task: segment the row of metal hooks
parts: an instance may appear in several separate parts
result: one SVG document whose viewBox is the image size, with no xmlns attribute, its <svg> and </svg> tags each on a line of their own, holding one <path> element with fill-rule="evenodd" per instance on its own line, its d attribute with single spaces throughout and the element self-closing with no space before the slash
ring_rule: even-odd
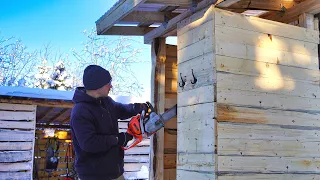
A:
<svg viewBox="0 0 320 180">
<path fill-rule="evenodd" d="M 179 81 L 179 87 L 183 88 L 185 86 L 186 82 L 187 81 L 182 78 L 182 73 L 180 73 L 181 83 Z M 198 79 L 194 76 L 193 69 L 191 69 L 192 71 L 193 80 L 189 81 L 192 83 L 190 84 L 196 84 L 197 80 Z"/>
</svg>

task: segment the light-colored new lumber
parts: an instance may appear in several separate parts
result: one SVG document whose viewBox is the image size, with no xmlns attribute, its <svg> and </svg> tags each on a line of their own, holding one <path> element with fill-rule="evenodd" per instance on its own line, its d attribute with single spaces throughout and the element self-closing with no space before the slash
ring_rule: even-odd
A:
<svg viewBox="0 0 320 180">
<path fill-rule="evenodd" d="M 233 139 L 231 138 L 240 139 L 244 139 L 249 141 L 252 140 L 268 140 L 289 141 L 312 142 L 318 142 L 319 138 L 320 130 L 318 129 L 313 129 L 301 127 L 300 129 L 297 127 L 291 127 L 271 125 L 251 124 L 243 124 L 225 123 L 219 122 L 217 125 L 217 130 L 219 133 L 219 139 Z"/>
<path fill-rule="evenodd" d="M 294 67 L 275 64 L 273 63 L 267 63 L 263 62 L 244 59 L 229 57 L 217 55 L 216 57 L 216 68 L 218 72 L 227 72 L 237 74 L 249 75 L 267 77 L 272 77 L 275 75 L 280 75 L 283 79 L 304 81 L 308 81 L 312 83 L 319 83 L 320 77 L 320 70 L 313 70 Z"/>
<path fill-rule="evenodd" d="M 255 180 L 259 179 L 268 180 L 273 180 L 277 179 L 282 180 L 304 180 L 311 179 L 313 180 L 320 179 L 320 175 L 316 174 L 256 174 L 253 173 L 249 174 L 241 174 L 231 175 L 233 174 L 220 175 L 218 176 L 218 180 Z"/>
<path fill-rule="evenodd" d="M 210 171 L 210 172 L 193 171 L 192 171 L 177 169 L 177 179 L 181 180 L 186 179 L 192 179 L 211 180 L 215 180 L 216 178 L 215 179 L 215 174 Z"/>
<path fill-rule="evenodd" d="M 281 23 L 255 17 L 250 17 L 231 12 L 218 9 L 215 9 L 215 25 L 226 26 L 253 31 L 289 38 L 314 43 L 319 43 L 319 32 L 314 30 L 309 30 L 307 31 L 303 28 Z"/>
<path fill-rule="evenodd" d="M 214 101 L 215 96 L 214 95 L 216 91 L 215 92 L 215 88 L 213 85 L 209 85 L 207 86 L 199 87 L 199 88 L 186 91 L 182 92 L 179 93 L 178 98 L 178 107 L 192 106 L 193 105 L 205 103 L 213 103 Z"/>
<path fill-rule="evenodd" d="M 215 55 L 212 53 L 208 53 L 188 61 L 184 61 L 184 62 L 179 64 L 178 69 L 179 74 L 178 75 L 178 81 L 181 86 L 182 82 L 181 78 L 185 81 L 185 85 L 182 87 L 178 86 L 178 92 L 182 92 L 187 91 L 192 89 L 196 89 L 200 87 L 205 86 L 213 85 L 215 82 L 214 74 L 215 66 L 214 59 Z M 196 78 L 196 83 L 195 81 Z"/>
<path fill-rule="evenodd" d="M 253 157 L 249 156 L 245 157 L 241 156 L 218 156 L 218 166 L 219 172 L 239 172 L 262 173 L 307 173 L 311 172 L 318 173 L 320 172 L 318 166 L 320 158 L 311 158 L 289 157 Z"/>
<path fill-rule="evenodd" d="M 217 89 L 217 102 L 226 104 L 242 106 L 249 106 L 265 108 L 272 108 L 286 110 L 303 111 L 301 110 L 315 111 L 319 112 L 320 106 L 320 99 L 310 98 L 306 98 L 291 96 L 275 94 L 271 92 L 266 92 L 246 91 L 234 89 Z"/>
<path fill-rule="evenodd" d="M 205 104 L 201 104 L 190 106 L 182 107 L 178 107 L 178 146 L 177 153 L 203 153 L 208 152 L 214 153 L 215 149 L 215 123 L 216 123 L 214 118 L 215 114 L 214 109 L 214 103 L 207 103 Z"/>
<path fill-rule="evenodd" d="M 218 103 L 217 106 L 217 122 L 243 123 L 247 123 L 244 125 L 257 124 L 282 125 L 286 126 L 297 127 L 302 126 L 311 128 L 320 127 L 320 112 L 305 111 L 305 112 L 288 111 L 272 109 L 268 109 L 249 107 L 245 107 L 222 104 Z"/>
<path fill-rule="evenodd" d="M 289 96 L 318 99 L 320 98 L 320 88 L 318 83 L 316 83 L 305 81 L 297 81 L 293 79 L 290 80 L 282 78 L 281 72 L 277 73 L 276 71 L 268 76 L 259 76 L 245 75 L 229 73 L 218 72 L 217 75 L 217 89 L 220 90 L 235 89 L 240 90 L 260 92 L 270 93 Z"/>
<path fill-rule="evenodd" d="M 292 141 L 270 140 L 252 140 L 232 138 L 230 139 L 218 139 L 218 155 L 229 156 L 270 156 L 293 157 L 307 157 L 311 158 L 316 157 L 320 157 L 319 153 L 320 149 L 320 142 L 304 142 L 294 140 Z"/>
</svg>

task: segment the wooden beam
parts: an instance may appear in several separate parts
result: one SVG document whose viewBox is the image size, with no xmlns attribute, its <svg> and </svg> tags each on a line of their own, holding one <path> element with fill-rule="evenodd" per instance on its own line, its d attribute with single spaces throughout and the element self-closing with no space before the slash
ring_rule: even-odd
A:
<svg viewBox="0 0 320 180">
<path fill-rule="evenodd" d="M 50 108 L 46 111 L 38 118 L 36 119 L 41 120 L 42 119 L 47 115 L 54 110 L 55 107 L 52 107 Z"/>
<path fill-rule="evenodd" d="M 36 124 L 36 128 L 51 128 L 66 129 L 70 129 L 70 125 L 60 124 L 61 125 L 56 124 L 52 125 L 46 124 L 41 124 L 43 123 L 39 124 Z"/>
<path fill-rule="evenodd" d="M 133 12 L 132 12 L 128 15 L 119 21 L 120 23 L 123 22 L 133 22 L 150 23 L 162 23 L 166 21 L 168 19 L 170 19 L 178 15 L 178 13 L 160 12 L 153 12 L 139 11 L 135 11 Z"/>
<path fill-rule="evenodd" d="M 262 18 L 275 21 L 286 23 L 290 23 L 298 19 L 298 18 L 301 14 L 306 13 L 312 14 L 314 15 L 320 13 L 320 1 L 318 0 L 306 0 L 286 10 L 282 13 L 269 13 L 265 15 L 259 16 Z"/>
<path fill-rule="evenodd" d="M 319 17 L 317 14 L 314 18 L 314 29 L 317 31 L 319 31 Z"/>
<path fill-rule="evenodd" d="M 57 115 L 52 118 L 47 122 L 45 123 L 49 124 L 55 120 L 63 114 L 69 110 L 69 109 L 66 108 L 64 109 L 57 114 Z"/>
<path fill-rule="evenodd" d="M 60 124 L 64 124 L 68 122 L 69 120 L 70 122 L 70 116 L 68 116 L 68 117 L 61 121 Z"/>
<path fill-rule="evenodd" d="M 304 13 L 300 15 L 299 18 L 299 24 L 297 24 L 301 27 L 302 27 L 313 30 L 315 29 L 314 24 L 315 26 L 314 19 L 314 15 L 312 14 L 306 13 Z"/>
<path fill-rule="evenodd" d="M 159 4 L 169 6 L 179 6 L 188 7 L 192 5 L 193 1 L 194 0 L 147 0 L 146 4 L 147 3 L 152 4 Z"/>
<path fill-rule="evenodd" d="M 239 2 L 241 0 L 218 0 L 216 4 L 216 7 L 223 8 L 224 7 L 228 7 L 235 3 Z"/>
<path fill-rule="evenodd" d="M 96 22 L 96 24 L 97 34 L 100 35 L 102 34 L 110 28 L 116 23 L 120 20 L 126 16 L 141 4 L 142 4 L 147 0 L 122 0 L 124 1 L 120 1 L 111 9 Z"/>
<path fill-rule="evenodd" d="M 165 38 L 158 38 L 153 40 L 152 46 L 151 51 L 152 49 L 152 80 L 155 80 L 151 83 L 153 88 L 151 88 L 152 94 L 152 101 L 156 108 L 156 112 L 160 113 L 164 113 L 165 93 L 165 69 L 166 53 L 166 49 Z M 164 130 L 163 128 L 151 137 L 151 141 L 150 162 L 149 179 L 162 180 L 164 179 Z"/>
<path fill-rule="evenodd" d="M 61 101 L 55 101 L 37 100 L 30 100 L 14 99 L 0 98 L 0 103 L 4 103 L 19 104 L 34 105 L 46 107 L 54 107 L 67 108 L 71 108 L 75 105 L 71 102 Z"/>
<path fill-rule="evenodd" d="M 103 33 L 103 35 L 114 35 L 131 36 L 142 36 L 156 28 L 145 27 L 129 26 L 113 26 Z"/>
<path fill-rule="evenodd" d="M 160 37 L 167 33 L 172 31 L 177 25 L 177 23 L 193 14 L 195 12 L 205 8 L 211 5 L 211 4 L 215 4 L 217 1 L 218 0 L 204 0 L 199 3 L 198 4 L 196 8 L 186 10 L 186 11 L 171 19 L 168 23 L 164 24 L 163 24 L 159 27 L 151 31 L 144 36 L 144 43 L 146 44 L 150 44 L 154 38 Z"/>
<path fill-rule="evenodd" d="M 262 0 L 253 0 L 255 1 L 249 0 L 242 0 L 228 6 L 227 9 L 232 10 L 249 10 L 247 9 L 254 10 L 262 10 L 275 11 L 279 11 L 293 7 L 296 3 L 295 1 L 289 0 L 291 1 L 285 0 L 274 0 L 270 1 Z M 219 4 L 216 6 L 224 9 L 225 8 L 218 6 L 221 4 Z"/>
</svg>

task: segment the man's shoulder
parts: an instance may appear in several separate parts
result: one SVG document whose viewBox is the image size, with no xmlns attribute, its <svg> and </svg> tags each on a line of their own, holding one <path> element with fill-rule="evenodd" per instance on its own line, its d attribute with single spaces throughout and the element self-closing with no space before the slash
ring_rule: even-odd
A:
<svg viewBox="0 0 320 180">
<path fill-rule="evenodd" d="M 92 109 L 94 105 L 86 103 L 76 103 L 72 109 L 72 112 L 75 113 L 81 113 L 90 111 L 91 107 Z"/>
</svg>

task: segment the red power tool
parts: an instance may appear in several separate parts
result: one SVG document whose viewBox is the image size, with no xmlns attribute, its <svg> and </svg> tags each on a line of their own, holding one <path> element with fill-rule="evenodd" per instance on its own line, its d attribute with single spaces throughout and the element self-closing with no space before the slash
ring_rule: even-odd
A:
<svg viewBox="0 0 320 180">
<path fill-rule="evenodd" d="M 141 142 L 142 140 L 147 138 L 155 133 L 164 126 L 164 124 L 172 118 L 177 115 L 177 105 L 174 106 L 167 111 L 161 115 L 155 114 L 153 106 L 149 103 L 147 101 L 148 109 L 146 113 L 143 109 L 142 114 L 138 114 L 137 116 L 132 117 L 132 118 L 128 124 L 128 126 L 127 133 L 131 134 L 133 137 L 133 141 L 130 145 L 131 140 L 126 147 L 122 147 L 123 150 L 127 150 L 135 146 Z"/>
</svg>

